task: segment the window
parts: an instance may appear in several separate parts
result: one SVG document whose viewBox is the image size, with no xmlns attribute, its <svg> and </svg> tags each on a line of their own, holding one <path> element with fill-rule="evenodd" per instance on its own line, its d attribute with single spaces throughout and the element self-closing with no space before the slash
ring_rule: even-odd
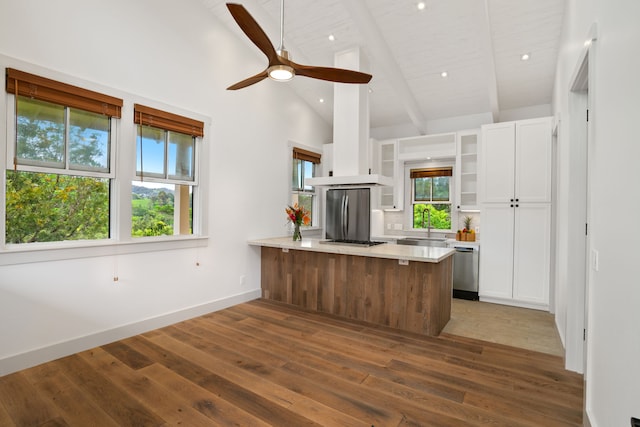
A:
<svg viewBox="0 0 640 427">
<path fill-rule="evenodd" d="M 452 167 L 444 167 L 442 168 L 430 168 L 410 169 L 410 176 L 412 191 L 411 197 L 412 209 L 412 223 L 413 229 L 426 229 L 430 226 L 434 229 L 451 230 L 451 187 Z"/>
<path fill-rule="evenodd" d="M 184 117 L 136 104 L 134 108 L 134 122 L 138 124 L 136 143 L 136 179 L 132 184 L 132 236 L 187 235 L 193 234 L 194 193 L 197 193 L 196 164 L 196 145 L 199 137 L 203 136 L 204 123 Z"/>
<path fill-rule="evenodd" d="M 110 192 L 114 176 L 111 165 L 114 142 L 112 127 L 114 118 L 119 118 L 123 100 L 8 68 L 6 91 L 14 96 L 12 115 L 15 121 L 13 141 L 8 144 L 9 163 L 6 172 L 6 189 L 5 242 L 14 244 L 59 241 L 108 239 L 110 235 Z"/>
<path fill-rule="evenodd" d="M 303 207 L 310 212 L 311 218 L 311 226 L 317 225 L 317 195 L 316 190 L 313 186 L 305 185 L 304 182 L 306 178 L 316 177 L 316 166 L 321 162 L 321 155 L 311 151 L 301 149 L 297 147 L 293 147 L 292 180 L 292 185 L 291 190 L 292 194 L 291 201 L 292 205 L 297 204 Z"/>
</svg>

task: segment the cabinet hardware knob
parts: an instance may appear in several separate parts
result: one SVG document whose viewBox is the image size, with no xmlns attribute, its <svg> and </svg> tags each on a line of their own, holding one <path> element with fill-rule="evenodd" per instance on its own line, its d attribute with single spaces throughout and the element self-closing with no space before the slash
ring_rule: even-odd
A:
<svg viewBox="0 0 640 427">
<path fill-rule="evenodd" d="M 515 199 L 516 202 L 519 202 L 519 199 Z"/>
<path fill-rule="evenodd" d="M 513 203 L 512 205 L 511 203 L 510 207 L 514 207 Z"/>
<path fill-rule="evenodd" d="M 511 200 L 510 198 L 510 202 L 514 202 L 514 201 L 513 197 Z"/>
</svg>

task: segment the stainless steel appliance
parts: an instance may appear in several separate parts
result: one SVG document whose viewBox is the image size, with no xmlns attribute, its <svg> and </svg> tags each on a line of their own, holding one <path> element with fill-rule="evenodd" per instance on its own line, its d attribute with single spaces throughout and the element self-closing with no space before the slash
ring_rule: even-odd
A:
<svg viewBox="0 0 640 427">
<path fill-rule="evenodd" d="M 351 188 L 347 189 L 341 188 L 339 189 L 328 189 L 326 196 L 326 238 L 330 241 L 345 243 L 361 243 L 365 244 L 370 243 L 370 188 Z"/>
<path fill-rule="evenodd" d="M 456 298 L 471 300 L 478 300 L 479 254 L 479 247 L 475 245 L 467 245 L 453 244 L 456 251 L 454 255 L 453 280 L 453 296 Z"/>
</svg>

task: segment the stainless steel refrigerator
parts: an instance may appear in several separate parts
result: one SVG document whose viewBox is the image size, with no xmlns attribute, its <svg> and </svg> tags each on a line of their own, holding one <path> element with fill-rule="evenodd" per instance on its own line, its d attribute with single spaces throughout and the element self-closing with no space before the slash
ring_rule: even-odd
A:
<svg viewBox="0 0 640 427">
<path fill-rule="evenodd" d="M 354 189 L 328 189 L 326 197 L 326 238 L 333 241 L 342 242 L 364 243 L 370 241 L 370 188 L 356 188 Z"/>
</svg>

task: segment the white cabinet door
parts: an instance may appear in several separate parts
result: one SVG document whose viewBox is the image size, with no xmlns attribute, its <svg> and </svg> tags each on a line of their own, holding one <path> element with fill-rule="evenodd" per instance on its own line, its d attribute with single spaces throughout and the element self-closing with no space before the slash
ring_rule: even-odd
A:
<svg viewBox="0 0 640 427">
<path fill-rule="evenodd" d="M 482 126 L 481 163 L 481 202 L 486 203 L 506 203 L 514 198 L 515 152 L 515 122 L 510 122 L 491 125 Z"/>
<path fill-rule="evenodd" d="M 509 204 L 486 204 L 481 207 L 482 234 L 481 241 L 479 283 L 479 296 L 484 297 L 491 297 L 511 299 L 513 295 L 513 240 L 514 208 Z"/>
<path fill-rule="evenodd" d="M 552 125 L 550 117 L 516 122 L 515 177 L 515 198 L 520 202 L 551 202 L 551 175 Z"/>
<path fill-rule="evenodd" d="M 515 208 L 514 237 L 513 299 L 520 301 L 544 305 L 548 304 L 549 298 L 550 262 L 550 232 L 551 210 L 550 204 L 544 203 L 537 203 L 527 204 L 518 203 Z"/>
</svg>

